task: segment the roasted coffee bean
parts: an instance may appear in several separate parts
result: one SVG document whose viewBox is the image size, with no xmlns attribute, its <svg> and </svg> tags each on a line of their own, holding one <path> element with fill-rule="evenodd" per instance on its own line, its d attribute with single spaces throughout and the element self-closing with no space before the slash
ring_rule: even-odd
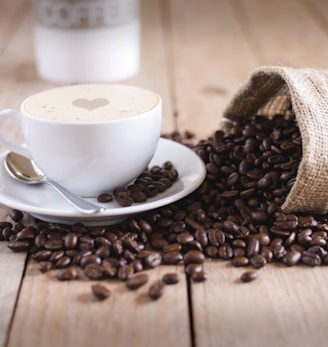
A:
<svg viewBox="0 0 328 347">
<path fill-rule="evenodd" d="M 204 254 L 209 258 L 217 258 L 218 256 L 218 248 L 214 246 L 209 246 L 204 248 Z"/>
<path fill-rule="evenodd" d="M 129 250 L 134 253 L 138 253 L 140 251 L 139 246 L 137 242 L 137 241 L 130 237 L 126 237 L 125 239 L 124 237 L 123 245 Z"/>
<path fill-rule="evenodd" d="M 116 199 L 117 203 L 121 206 L 124 207 L 128 207 L 132 205 L 133 204 L 133 200 L 132 197 L 128 196 L 117 196 Z"/>
<path fill-rule="evenodd" d="M 180 244 L 176 243 L 172 244 L 167 244 L 167 245 L 163 247 L 163 251 L 164 253 L 171 252 L 180 252 L 182 248 L 182 246 Z"/>
<path fill-rule="evenodd" d="M 104 269 L 102 265 L 95 263 L 89 263 L 84 269 L 84 273 L 88 278 L 93 280 L 97 280 L 103 277 L 104 271 Z"/>
<path fill-rule="evenodd" d="M 163 255 L 163 261 L 165 264 L 169 264 L 172 265 L 177 264 L 181 261 L 183 260 L 183 255 L 178 251 L 172 251 L 168 252 L 165 252 Z"/>
<path fill-rule="evenodd" d="M 0 231 L 1 231 L 6 228 L 14 229 L 12 228 L 14 227 L 13 224 L 10 222 L 4 221 L 0 221 Z"/>
<path fill-rule="evenodd" d="M 264 256 L 260 254 L 254 254 L 249 260 L 250 265 L 254 266 L 253 267 L 258 269 L 259 268 L 264 267 L 262 266 L 266 265 L 267 261 L 265 257 L 266 256 Z"/>
<path fill-rule="evenodd" d="M 103 285 L 98 283 L 99 284 L 93 284 L 91 287 L 92 292 L 97 299 L 102 300 L 103 300 L 109 297 L 111 293 L 109 289 Z"/>
<path fill-rule="evenodd" d="M 146 202 L 149 196 L 149 195 L 146 194 L 146 192 L 142 191 L 131 192 L 131 197 L 133 200 L 133 201 L 137 203 Z M 156 191 L 157 193 L 157 188 L 155 186 Z M 156 193 L 154 194 L 155 196 L 156 194 Z"/>
<path fill-rule="evenodd" d="M 43 273 L 50 271 L 53 267 L 53 263 L 49 261 L 39 261 L 37 266 L 39 271 Z"/>
<path fill-rule="evenodd" d="M 227 244 L 223 244 L 225 245 L 220 246 L 218 250 L 219 257 L 225 260 L 228 260 L 232 258 L 233 256 L 233 251 L 232 247 Z"/>
<path fill-rule="evenodd" d="M 110 244 L 104 244 L 106 243 L 102 244 L 96 249 L 95 254 L 101 258 L 104 259 L 109 257 L 111 253 Z"/>
<path fill-rule="evenodd" d="M 126 286 L 130 289 L 134 290 L 137 289 L 142 286 L 148 281 L 149 277 L 146 273 L 141 273 L 139 274 L 133 275 L 132 277 L 128 278 L 126 282 Z"/>
<path fill-rule="evenodd" d="M 19 210 L 15 209 L 13 209 L 9 212 L 9 216 L 13 221 L 18 222 L 20 222 L 23 218 L 24 217 L 23 213 Z"/>
<path fill-rule="evenodd" d="M 302 245 L 305 245 L 311 242 L 312 238 L 312 229 L 308 228 L 305 228 L 307 229 L 303 229 L 298 235 L 297 238 L 298 242 Z"/>
<path fill-rule="evenodd" d="M 27 226 L 29 227 L 26 227 L 21 230 L 16 234 L 17 240 L 25 240 L 34 239 L 36 232 L 36 228 L 32 226 Z"/>
<path fill-rule="evenodd" d="M 61 258 L 57 260 L 55 264 L 56 268 L 61 268 L 68 267 L 71 263 L 71 258 L 67 256 L 65 256 L 61 257 Z"/>
<path fill-rule="evenodd" d="M 267 262 L 271 262 L 273 259 L 273 253 L 272 249 L 268 246 L 262 246 L 260 250 L 260 254 L 266 258 Z"/>
<path fill-rule="evenodd" d="M 51 239 L 47 241 L 46 240 L 44 247 L 45 249 L 52 250 L 59 250 L 63 249 L 64 243 L 62 239 Z"/>
<path fill-rule="evenodd" d="M 302 228 L 313 228 L 317 226 L 318 224 L 318 223 L 314 218 L 313 216 L 298 216 L 298 225 Z"/>
<path fill-rule="evenodd" d="M 48 250 L 42 250 L 38 251 L 36 253 L 32 254 L 32 258 L 36 260 L 37 261 L 41 261 L 48 260 L 52 254 L 52 251 Z"/>
<path fill-rule="evenodd" d="M 258 276 L 257 272 L 253 271 L 246 271 L 248 272 L 244 272 L 241 276 L 240 279 L 241 281 L 246 283 L 249 282 L 254 281 Z"/>
<path fill-rule="evenodd" d="M 185 268 L 185 271 L 187 275 L 192 276 L 192 275 L 194 272 L 203 271 L 203 264 L 197 263 L 192 263 L 188 264 Z"/>
<path fill-rule="evenodd" d="M 154 268 L 160 265 L 162 261 L 162 257 L 160 253 L 154 252 L 152 252 L 144 258 L 144 262 L 146 267 L 150 268 Z"/>
<path fill-rule="evenodd" d="M 282 229 L 287 230 L 295 229 L 297 227 L 298 223 L 298 217 L 294 215 L 290 214 L 286 214 L 288 215 L 281 215 L 277 217 L 274 223 L 274 226 L 276 226 Z"/>
<path fill-rule="evenodd" d="M 4 227 L 2 230 L 1 234 L 3 239 L 3 240 L 8 241 L 9 241 L 10 238 L 13 234 L 14 236 L 14 229 L 13 231 L 12 227 Z"/>
<path fill-rule="evenodd" d="M 313 267 L 321 264 L 321 259 L 319 255 L 314 253 L 308 252 L 304 252 L 302 256 L 302 262 L 306 265 L 311 266 Z"/>
<path fill-rule="evenodd" d="M 38 249 L 43 248 L 47 240 L 46 234 L 41 232 L 41 233 L 35 236 L 34 240 L 34 244 Z"/>
<path fill-rule="evenodd" d="M 278 244 L 274 247 L 273 248 L 273 254 L 276 259 L 281 259 L 285 256 L 287 251 L 286 250 L 283 244 Z"/>
<path fill-rule="evenodd" d="M 55 262 L 59 260 L 59 259 L 65 255 L 65 251 L 61 249 L 62 250 L 52 251 L 51 255 L 49 259 L 50 261 Z"/>
<path fill-rule="evenodd" d="M 207 280 L 208 279 L 208 275 L 206 271 L 202 270 L 200 271 L 194 271 L 191 276 L 194 281 L 198 282 L 202 282 Z"/>
<path fill-rule="evenodd" d="M 75 268 L 73 267 L 66 267 L 68 268 L 64 268 L 57 271 L 57 278 L 62 281 L 68 281 L 73 280 L 77 278 L 77 272 Z"/>
<path fill-rule="evenodd" d="M 233 234 L 233 235 L 237 233 L 239 229 L 239 225 L 233 221 L 227 220 L 223 222 L 223 231 Z"/>
<path fill-rule="evenodd" d="M 202 228 L 200 229 L 196 229 L 195 234 L 195 239 L 204 247 L 208 245 L 208 237 L 206 231 Z"/>
<path fill-rule="evenodd" d="M 104 193 L 100 194 L 97 198 L 97 201 L 101 203 L 107 203 L 112 201 L 113 200 L 113 196 L 109 193 Z"/>
<path fill-rule="evenodd" d="M 160 280 L 158 280 L 152 284 L 149 288 L 148 291 L 148 295 L 151 299 L 156 300 L 160 298 L 163 294 L 164 288 L 164 283 Z"/>
<path fill-rule="evenodd" d="M 30 246 L 30 242 L 26 240 L 18 241 L 20 240 L 15 241 L 17 240 L 10 241 L 10 239 L 7 245 L 8 248 L 15 252 L 24 252 L 28 250 Z"/>
<path fill-rule="evenodd" d="M 246 254 L 246 250 L 243 248 L 235 247 L 237 248 L 233 248 L 233 255 L 234 259 L 236 257 L 244 257 Z"/>
<path fill-rule="evenodd" d="M 118 270 L 114 264 L 114 263 L 111 262 L 105 259 L 102 264 L 104 272 L 107 276 L 111 277 L 115 277 L 117 275 L 118 271 Z"/>
<path fill-rule="evenodd" d="M 81 257 L 80 264 L 82 268 L 84 268 L 90 264 L 101 264 L 102 262 L 101 258 L 98 255 L 94 254 L 90 253 L 92 254 L 88 254 Z"/>
<path fill-rule="evenodd" d="M 260 243 L 257 237 L 253 236 L 251 237 L 250 237 L 247 248 L 247 256 L 250 257 L 251 257 L 259 253 L 260 249 Z"/>
<path fill-rule="evenodd" d="M 205 258 L 204 254 L 200 251 L 196 250 L 190 250 L 184 255 L 183 260 L 185 265 L 187 265 L 191 263 L 197 263 L 201 264 L 203 263 Z"/>
<path fill-rule="evenodd" d="M 134 259 L 131 263 L 130 265 L 133 267 L 135 273 L 139 272 L 143 270 L 144 270 L 144 268 L 141 260 L 139 259 Z"/>
<path fill-rule="evenodd" d="M 132 277 L 134 273 L 134 269 L 132 265 L 125 265 L 121 267 L 120 267 L 118 271 L 118 278 L 123 281 L 125 281 Z"/>
<path fill-rule="evenodd" d="M 147 221 L 143 219 L 139 220 L 138 224 L 141 229 L 142 230 L 146 233 L 150 234 L 153 230 L 153 228 L 151 224 Z"/>
<path fill-rule="evenodd" d="M 120 256 L 122 255 L 124 251 L 123 244 L 121 240 L 115 240 L 113 243 L 112 247 L 113 251 L 116 254 L 114 255 Z"/>
<path fill-rule="evenodd" d="M 290 266 L 294 266 L 295 265 L 300 261 L 302 257 L 302 253 L 297 251 L 287 251 L 283 259 L 283 261 L 286 265 Z"/>
<path fill-rule="evenodd" d="M 240 256 L 233 258 L 231 262 L 233 266 L 238 267 L 245 266 L 249 264 L 249 258 L 248 258 L 244 256 Z"/>
<path fill-rule="evenodd" d="M 165 284 L 175 284 L 179 282 L 180 281 L 180 277 L 178 273 L 172 272 L 174 273 L 167 273 L 163 275 L 162 280 Z"/>
<path fill-rule="evenodd" d="M 76 247 L 78 242 L 78 238 L 77 234 L 73 232 L 69 232 L 65 237 L 64 235 L 64 244 L 67 249 L 72 249 Z"/>
<path fill-rule="evenodd" d="M 191 233 L 187 232 L 183 232 L 177 235 L 176 239 L 179 243 L 183 245 L 186 244 L 187 244 L 193 241 L 194 240 L 194 236 Z"/>
</svg>

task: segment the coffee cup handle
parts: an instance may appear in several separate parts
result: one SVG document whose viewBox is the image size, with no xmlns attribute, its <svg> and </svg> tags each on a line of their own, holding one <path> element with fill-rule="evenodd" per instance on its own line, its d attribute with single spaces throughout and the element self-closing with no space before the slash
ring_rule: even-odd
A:
<svg viewBox="0 0 328 347">
<path fill-rule="evenodd" d="M 31 159 L 31 155 L 26 146 L 26 144 L 18 145 L 13 143 L 6 140 L 4 136 L 0 133 L 0 144 L 6 148 L 7 149 L 14 152 L 29 158 Z M 10 117 L 13 118 L 21 125 L 21 116 L 19 112 L 15 110 L 11 109 L 5 109 L 1 111 L 0 112 L 0 118 Z"/>
</svg>

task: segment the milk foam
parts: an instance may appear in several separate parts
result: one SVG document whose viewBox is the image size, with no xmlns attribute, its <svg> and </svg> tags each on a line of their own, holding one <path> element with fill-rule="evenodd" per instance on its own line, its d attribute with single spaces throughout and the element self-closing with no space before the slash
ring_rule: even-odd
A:
<svg viewBox="0 0 328 347">
<path fill-rule="evenodd" d="M 103 121 L 124 118 L 134 116 L 148 111 L 154 108 L 159 102 L 159 96 L 148 90 L 131 86 L 123 85 L 116 85 L 94 84 L 92 85 L 79 85 L 67 86 L 44 91 L 34 95 L 29 98 L 24 102 L 23 107 L 24 111 L 29 114 L 36 117 L 54 121 L 81 122 L 86 122 Z"/>
</svg>

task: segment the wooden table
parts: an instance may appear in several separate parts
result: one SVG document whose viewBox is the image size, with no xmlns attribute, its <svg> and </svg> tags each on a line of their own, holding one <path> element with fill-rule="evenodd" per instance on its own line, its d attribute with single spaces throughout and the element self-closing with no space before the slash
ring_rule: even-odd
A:
<svg viewBox="0 0 328 347">
<path fill-rule="evenodd" d="M 91 298 L 89 281 L 58 282 L 53 273 L 40 274 L 33 261 L 27 261 L 25 254 L 12 253 L 3 241 L 0 245 L 0 347 L 105 346 L 177 346 L 181 347 L 254 346 L 323 346 L 327 344 L 328 328 L 328 271 L 326 267 L 311 268 L 300 266 L 289 268 L 282 266 L 267 266 L 259 271 L 260 279 L 248 284 L 240 284 L 239 277 L 244 270 L 232 267 L 229 262 L 207 261 L 205 265 L 210 277 L 205 283 L 191 283 L 188 287 L 182 266 L 160 267 L 149 272 L 152 279 L 159 278 L 165 272 L 178 270 L 182 279 L 178 285 L 168 287 L 163 297 L 155 302 L 146 300 L 144 290 L 136 293 L 127 290 L 122 282 L 109 283 L 113 296 L 101 303 Z M 205 138 L 217 129 L 222 111 L 240 84 L 244 82 L 255 68 L 262 65 L 286 65 L 296 67 L 328 68 L 328 1 L 321 0 L 142 0 L 142 64 L 139 74 L 125 83 L 142 86 L 158 92 L 163 97 L 164 109 L 163 132 L 191 130 L 197 134 L 197 139 Z M 30 94 L 54 86 L 37 78 L 35 70 L 32 45 L 32 16 L 27 0 L 2 0 L 0 6 L 0 108 L 18 108 L 21 101 Z M 22 138 L 13 122 L 1 122 L 1 129 L 14 139 Z M 1 206 L 1 220 L 7 220 L 8 209 Z"/>
</svg>

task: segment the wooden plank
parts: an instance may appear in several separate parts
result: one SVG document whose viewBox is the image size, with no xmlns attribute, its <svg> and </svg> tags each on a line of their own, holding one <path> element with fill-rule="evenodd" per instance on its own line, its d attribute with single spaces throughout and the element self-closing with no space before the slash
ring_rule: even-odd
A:
<svg viewBox="0 0 328 347">
<path fill-rule="evenodd" d="M 309 268 L 300 266 L 289 268 L 280 266 L 268 265 L 264 268 L 258 270 L 259 276 L 254 282 L 242 283 L 239 278 L 246 269 L 234 268 L 227 262 L 207 262 L 206 269 L 210 274 L 208 282 L 203 284 L 197 283 L 192 286 L 193 312 L 195 330 L 195 346 L 218 347 L 240 347 L 249 346 L 256 347 L 265 346 L 269 347 L 312 346 L 326 345 L 326 341 L 328 325 L 328 298 L 326 294 L 326 288 L 328 284 L 328 273 L 324 267 Z"/>
<path fill-rule="evenodd" d="M 31 346 L 36 347 L 69 347 L 73 346 L 86 347 L 92 346 L 103 347 L 110 345 L 118 347 L 125 347 L 130 345 L 147 347 L 176 345 L 186 347 L 191 345 L 189 327 L 188 304 L 186 285 L 183 267 L 164 266 L 148 271 L 150 278 L 149 283 L 135 291 L 128 290 L 123 282 L 117 281 L 110 281 L 102 282 L 111 290 L 112 295 L 104 301 L 97 301 L 91 293 L 91 281 L 79 280 L 64 283 L 59 281 L 55 278 L 55 272 L 40 274 L 36 268 L 36 264 L 31 262 L 28 266 L 12 327 L 7 347 Z M 150 300 L 147 295 L 148 286 L 166 273 L 173 271 L 180 273 L 181 281 L 176 285 L 166 286 L 163 296 L 157 301 Z"/>
<path fill-rule="evenodd" d="M 14 0 L 10 1 L 1 1 L 0 6 L 0 53 L 8 43 L 10 39 L 14 34 L 23 19 L 26 15 L 27 10 L 30 4 L 30 1 L 20 0 Z"/>
<path fill-rule="evenodd" d="M 142 30 L 141 39 L 141 64 L 139 73 L 125 83 L 144 87 L 155 91 L 161 96 L 163 103 L 163 116 L 162 133 L 170 133 L 176 129 L 174 118 L 172 95 L 170 81 L 172 72 L 171 67 L 167 58 L 168 54 L 167 50 L 166 33 L 167 30 L 166 23 L 161 10 L 161 1 L 145 0 L 141 0 L 141 26 Z"/>
<path fill-rule="evenodd" d="M 284 65 L 297 68 L 302 67 L 327 68 L 327 33 L 321 27 L 320 23 L 311 14 L 301 0 L 289 0 L 291 1 L 278 0 L 273 2 L 257 0 L 234 0 L 233 2 L 236 13 L 254 51 L 258 55 L 258 65 Z"/>
<path fill-rule="evenodd" d="M 322 30 L 327 34 L 328 34 L 328 28 L 327 24 L 328 16 L 328 4 L 326 0 L 303 0 L 303 3 L 305 7 L 310 13 L 314 18 L 315 21 L 320 25 L 321 25 Z"/>
<path fill-rule="evenodd" d="M 243 34 L 229 1 L 216 1 L 206 0 L 202 1 L 192 0 L 187 1 L 173 0 L 170 4 L 169 12 L 171 17 L 172 26 L 171 41 L 174 66 L 174 87 L 178 129 L 182 131 L 188 129 L 194 131 L 199 138 L 204 138 L 213 133 L 218 127 L 223 110 L 237 88 L 248 76 L 257 64 L 255 57 Z"/>
<path fill-rule="evenodd" d="M 26 254 L 14 253 L 8 249 L 5 242 L 0 242 L 0 278 L 1 278 L 0 295 L 0 346 L 5 346 L 7 335 L 9 331 L 11 320 L 14 313 L 15 306 L 24 270 L 25 266 Z M 0 205 L 1 222 L 7 220 L 8 209 Z"/>
</svg>

